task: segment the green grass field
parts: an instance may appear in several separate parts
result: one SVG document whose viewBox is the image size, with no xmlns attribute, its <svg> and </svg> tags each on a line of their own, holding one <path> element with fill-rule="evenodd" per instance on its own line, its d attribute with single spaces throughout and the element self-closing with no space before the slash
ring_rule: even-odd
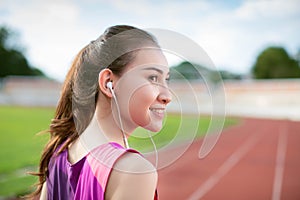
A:
<svg viewBox="0 0 300 200">
<path fill-rule="evenodd" d="M 48 135 L 35 135 L 39 132 L 48 128 L 50 121 L 54 113 L 54 108 L 34 108 L 12 107 L 0 107 L 0 144 L 1 148 L 0 155 L 0 199 L 10 196 L 16 196 L 25 194 L 30 190 L 30 186 L 36 182 L 36 178 L 25 174 L 29 171 L 36 171 L 40 155 L 44 145 L 48 139 Z M 166 119 L 164 128 L 158 133 L 153 135 L 153 138 L 158 148 L 160 148 L 172 144 L 176 144 L 186 140 L 192 140 L 196 137 L 203 136 L 207 131 L 210 122 L 210 118 L 204 117 L 199 118 L 195 116 L 182 116 L 169 114 Z M 148 134 L 146 132 L 139 128 L 129 140 L 130 146 L 144 152 L 152 150 L 153 146 L 149 138 L 143 137 Z M 237 119 L 226 119 L 225 127 L 237 123 Z"/>
</svg>

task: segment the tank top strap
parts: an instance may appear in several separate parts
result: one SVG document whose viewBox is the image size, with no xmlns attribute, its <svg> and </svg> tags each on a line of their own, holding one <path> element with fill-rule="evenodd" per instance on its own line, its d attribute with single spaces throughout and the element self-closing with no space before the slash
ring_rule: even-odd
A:
<svg viewBox="0 0 300 200">
<path fill-rule="evenodd" d="M 123 155 L 128 152 L 137 153 L 141 155 L 138 151 L 131 149 L 126 149 L 120 145 L 116 143 L 112 142 L 109 143 L 104 145 L 102 145 L 95 149 L 90 152 L 87 156 L 87 160 L 89 164 L 94 175 L 104 190 L 105 190 L 109 177 L 110 174 L 117 160 Z"/>
</svg>

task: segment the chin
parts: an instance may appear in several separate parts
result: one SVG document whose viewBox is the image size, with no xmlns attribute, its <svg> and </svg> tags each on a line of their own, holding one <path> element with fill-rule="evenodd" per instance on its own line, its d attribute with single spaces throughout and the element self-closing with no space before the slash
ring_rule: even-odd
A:
<svg viewBox="0 0 300 200">
<path fill-rule="evenodd" d="M 155 125 L 157 126 L 151 125 L 149 125 L 142 127 L 152 132 L 158 132 L 162 129 L 162 125 L 159 126 Z"/>
</svg>

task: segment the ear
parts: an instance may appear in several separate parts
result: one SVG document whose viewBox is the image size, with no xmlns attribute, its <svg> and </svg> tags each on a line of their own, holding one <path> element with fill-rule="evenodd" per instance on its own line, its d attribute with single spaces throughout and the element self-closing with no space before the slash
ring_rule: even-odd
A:
<svg viewBox="0 0 300 200">
<path fill-rule="evenodd" d="M 112 98 L 112 94 L 109 88 L 106 86 L 108 82 L 113 81 L 113 77 L 114 77 L 113 73 L 110 69 L 104 68 L 106 69 L 101 70 L 99 74 L 98 85 L 99 83 L 99 88 L 103 94 L 110 98 Z"/>
</svg>

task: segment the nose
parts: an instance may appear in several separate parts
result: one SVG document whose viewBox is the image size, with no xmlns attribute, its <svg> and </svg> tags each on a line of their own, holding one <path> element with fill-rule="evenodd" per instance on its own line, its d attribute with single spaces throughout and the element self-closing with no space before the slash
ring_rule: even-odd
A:
<svg viewBox="0 0 300 200">
<path fill-rule="evenodd" d="M 172 99 L 170 91 L 168 87 L 166 87 L 162 86 L 161 89 L 160 93 L 158 97 L 158 101 L 166 105 L 171 102 Z"/>
</svg>

